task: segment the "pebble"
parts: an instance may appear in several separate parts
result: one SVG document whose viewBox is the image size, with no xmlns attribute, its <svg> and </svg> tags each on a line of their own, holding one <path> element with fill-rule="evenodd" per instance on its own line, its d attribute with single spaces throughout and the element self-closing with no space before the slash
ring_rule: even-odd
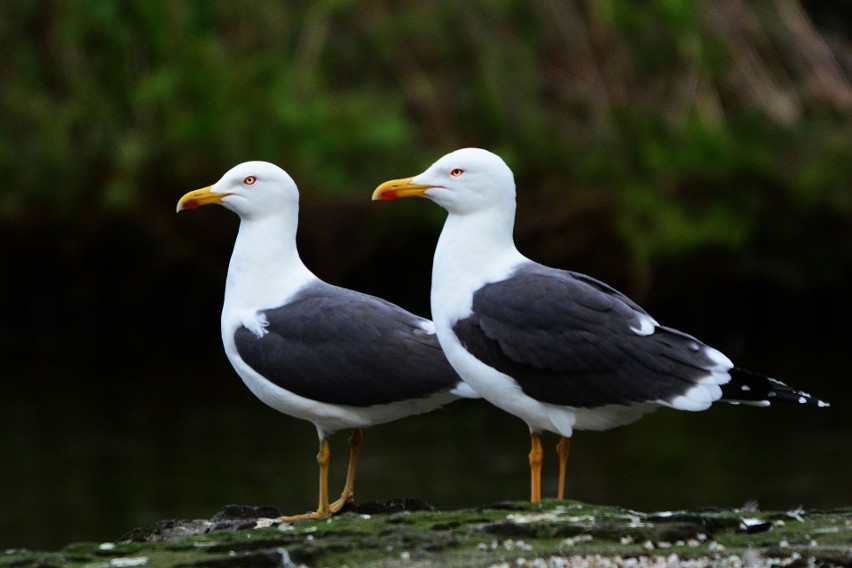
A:
<svg viewBox="0 0 852 568">
<path fill-rule="evenodd" d="M 133 557 L 117 558 L 110 560 L 109 565 L 111 567 L 129 567 L 142 566 L 148 563 L 148 558 L 143 556 L 144 557 Z"/>
<path fill-rule="evenodd" d="M 593 539 L 592 535 L 585 534 L 579 535 L 575 537 L 568 538 L 563 541 L 563 546 L 573 546 L 579 543 L 587 543 L 592 541 Z"/>
</svg>

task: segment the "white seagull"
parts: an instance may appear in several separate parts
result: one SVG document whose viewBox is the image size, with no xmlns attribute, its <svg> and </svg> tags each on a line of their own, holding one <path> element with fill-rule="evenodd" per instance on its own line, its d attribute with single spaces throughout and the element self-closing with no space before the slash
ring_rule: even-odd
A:
<svg viewBox="0 0 852 568">
<path fill-rule="evenodd" d="M 295 183 L 285 171 L 271 163 L 255 161 L 236 165 L 215 184 L 183 195 L 176 206 L 179 211 L 217 203 L 238 214 L 241 220 L 228 271 L 220 329 L 226 354 L 237 374 L 258 399 L 282 413 L 314 423 L 319 437 L 319 504 L 316 512 L 282 519 L 321 518 L 338 512 L 354 498 L 355 471 L 362 440 L 362 428 L 430 411 L 459 398 L 478 396 L 455 373 L 440 349 L 432 322 L 414 315 L 382 299 L 328 284 L 313 274 L 301 260 L 296 246 L 299 194 Z M 349 467 L 342 497 L 329 504 L 327 481 L 330 455 L 327 437 L 342 429 L 351 429 Z"/>
<path fill-rule="evenodd" d="M 531 501 L 540 502 L 541 431 L 552 431 L 562 436 L 556 448 L 559 458 L 558 498 L 563 499 L 569 440 L 575 430 L 603 430 L 630 423 L 660 406 L 689 411 L 706 410 L 714 401 L 744 402 L 764 406 L 775 400 L 822 406 L 828 405 L 778 381 L 738 369 L 724 354 L 687 334 L 662 326 L 634 301 L 604 283 L 583 274 L 546 267 L 527 258 L 518 251 L 512 239 L 516 205 L 514 176 L 501 157 L 482 149 L 466 148 L 447 154 L 418 176 L 385 182 L 372 193 L 375 201 L 422 195 L 449 212 L 434 254 L 431 295 L 432 316 L 442 348 L 453 367 L 472 388 L 493 404 L 525 421 L 531 433 Z"/>
</svg>

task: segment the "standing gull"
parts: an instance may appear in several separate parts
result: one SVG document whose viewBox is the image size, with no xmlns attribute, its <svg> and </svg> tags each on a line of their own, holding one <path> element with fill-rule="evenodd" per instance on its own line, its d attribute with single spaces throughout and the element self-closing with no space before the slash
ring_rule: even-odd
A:
<svg viewBox="0 0 852 568">
<path fill-rule="evenodd" d="M 319 505 L 315 512 L 283 519 L 320 518 L 336 513 L 354 498 L 355 469 L 362 442 L 361 428 L 431 411 L 458 398 L 477 396 L 459 379 L 440 349 L 432 322 L 414 315 L 384 300 L 322 282 L 302 263 L 296 245 L 299 193 L 293 180 L 285 171 L 270 163 L 254 161 L 235 166 L 214 185 L 187 193 L 177 203 L 177 212 L 216 203 L 238 214 L 241 220 L 228 271 L 221 322 L 221 331 L 226 355 L 243 382 L 262 402 L 285 414 L 313 422 L 319 435 Z M 349 469 L 340 499 L 329 504 L 327 481 L 330 455 L 328 437 L 340 429 L 351 429 Z"/>
<path fill-rule="evenodd" d="M 531 433 L 531 501 L 540 502 L 541 431 L 551 431 L 560 434 L 558 498 L 563 498 L 569 440 L 574 430 L 603 430 L 630 423 L 660 406 L 692 411 L 703 411 L 719 400 L 765 406 L 774 400 L 820 406 L 828 405 L 776 380 L 738 369 L 725 355 L 682 332 L 659 325 L 644 309 L 611 287 L 586 275 L 543 266 L 523 256 L 514 245 L 515 185 L 512 172 L 500 157 L 483 149 L 469 148 L 452 152 L 415 177 L 384 182 L 372 193 L 375 201 L 422 195 L 449 212 L 434 254 L 431 306 L 437 334 L 449 361 L 467 383 L 488 401 L 527 422 Z"/>
</svg>

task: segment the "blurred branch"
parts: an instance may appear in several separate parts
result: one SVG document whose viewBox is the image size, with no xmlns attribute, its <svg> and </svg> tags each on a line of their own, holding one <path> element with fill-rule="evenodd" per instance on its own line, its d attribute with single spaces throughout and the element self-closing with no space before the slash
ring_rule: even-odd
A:
<svg viewBox="0 0 852 568">
<path fill-rule="evenodd" d="M 852 113 L 852 90 L 848 79 L 844 74 L 835 55 L 813 25 L 810 19 L 796 0 L 774 0 L 781 22 L 790 37 L 790 41 L 779 42 L 784 49 L 785 57 L 792 62 L 793 73 L 804 78 L 799 83 L 803 97 L 816 99 L 817 104 L 826 104 L 838 113 Z"/>
</svg>

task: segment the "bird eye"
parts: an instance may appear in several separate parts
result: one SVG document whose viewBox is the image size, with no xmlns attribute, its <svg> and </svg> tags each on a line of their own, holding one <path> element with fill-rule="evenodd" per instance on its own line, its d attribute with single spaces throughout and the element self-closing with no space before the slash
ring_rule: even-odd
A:
<svg viewBox="0 0 852 568">
<path fill-rule="evenodd" d="M 243 181 L 244 185 L 250 186 L 255 184 L 257 180 L 258 179 L 254 176 L 247 176 Z"/>
<path fill-rule="evenodd" d="M 453 177 L 457 177 L 461 176 L 464 172 L 464 170 L 459 168 L 454 168 L 456 169 L 451 170 L 450 175 Z"/>
</svg>

